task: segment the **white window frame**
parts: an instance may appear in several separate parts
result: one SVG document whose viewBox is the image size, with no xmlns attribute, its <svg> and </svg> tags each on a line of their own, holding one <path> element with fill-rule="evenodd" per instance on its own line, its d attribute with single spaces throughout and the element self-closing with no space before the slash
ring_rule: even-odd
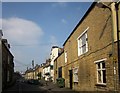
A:
<svg viewBox="0 0 120 93">
<path fill-rule="evenodd" d="M 97 76 L 97 84 L 100 84 L 105 85 L 107 84 L 103 82 L 103 71 L 106 70 L 106 66 L 105 68 L 102 68 L 102 63 L 106 63 L 104 62 L 108 59 L 107 58 L 103 58 L 105 59 L 98 60 L 94 62 L 96 64 Z M 100 71 L 101 75 L 101 82 L 99 82 L 98 71 Z M 100 68 L 98 68 L 98 64 L 100 64 Z M 106 76 L 106 75 L 105 74 L 105 76 Z"/>
<path fill-rule="evenodd" d="M 77 39 L 78 45 L 78 56 L 79 56 L 85 53 L 88 52 L 88 42 L 87 38 L 88 40 L 87 32 L 89 28 L 88 26 L 87 29 L 83 32 L 82 33 Z M 81 38 L 84 34 L 85 35 L 86 41 L 85 43 L 86 47 L 86 51 L 83 53 L 82 51 L 82 47 L 83 45 L 79 43 L 82 42 Z"/>
<path fill-rule="evenodd" d="M 65 51 L 65 63 L 67 63 L 67 51 Z"/>
<path fill-rule="evenodd" d="M 78 67 L 74 67 L 76 68 L 73 68 L 73 82 L 78 82 Z"/>
</svg>

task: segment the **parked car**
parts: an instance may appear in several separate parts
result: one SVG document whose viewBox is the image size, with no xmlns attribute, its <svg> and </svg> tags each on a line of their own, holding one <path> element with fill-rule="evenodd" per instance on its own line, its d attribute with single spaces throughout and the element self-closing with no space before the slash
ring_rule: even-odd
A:
<svg viewBox="0 0 120 93">
<path fill-rule="evenodd" d="M 36 85 L 40 84 L 38 80 L 31 79 L 27 81 L 29 82 L 27 83 Z"/>
</svg>

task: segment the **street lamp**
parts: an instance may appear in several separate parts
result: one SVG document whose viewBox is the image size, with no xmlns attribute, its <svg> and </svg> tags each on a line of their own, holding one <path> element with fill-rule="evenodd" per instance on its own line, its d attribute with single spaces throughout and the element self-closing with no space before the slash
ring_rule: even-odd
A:
<svg viewBox="0 0 120 93">
<path fill-rule="evenodd" d="M 33 80 L 34 78 L 34 60 L 32 60 L 32 64 L 33 74 Z"/>
</svg>

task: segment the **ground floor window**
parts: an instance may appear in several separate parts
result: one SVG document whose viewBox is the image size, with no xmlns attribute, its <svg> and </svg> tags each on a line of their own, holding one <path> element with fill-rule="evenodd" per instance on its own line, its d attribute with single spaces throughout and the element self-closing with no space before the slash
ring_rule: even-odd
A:
<svg viewBox="0 0 120 93">
<path fill-rule="evenodd" d="M 78 68 L 74 68 L 73 71 L 73 82 L 78 82 Z"/>
<path fill-rule="evenodd" d="M 96 65 L 97 77 L 97 83 L 100 84 L 106 84 L 106 73 L 105 60 L 107 59 L 103 59 L 101 60 L 95 61 Z"/>
<path fill-rule="evenodd" d="M 59 67 L 58 70 L 58 78 L 62 78 L 62 67 Z"/>
<path fill-rule="evenodd" d="M 11 81 L 10 80 L 10 72 L 8 70 L 7 75 L 7 82 Z"/>
</svg>

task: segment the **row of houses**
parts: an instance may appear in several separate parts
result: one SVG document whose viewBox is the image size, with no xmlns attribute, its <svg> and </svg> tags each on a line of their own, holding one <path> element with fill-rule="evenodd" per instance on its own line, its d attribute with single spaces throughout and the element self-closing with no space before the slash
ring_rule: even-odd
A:
<svg viewBox="0 0 120 93">
<path fill-rule="evenodd" d="M 41 75 L 40 76 L 46 80 L 51 80 L 56 83 L 56 79 L 59 78 L 64 78 L 65 80 L 65 87 L 70 88 L 77 91 L 120 91 L 120 3 L 119 1 L 117 2 L 110 2 L 102 3 L 104 2 L 96 3 L 98 2 L 93 2 L 83 17 L 76 26 L 72 32 L 66 40 L 63 45 L 63 49 L 56 46 L 53 46 L 51 50 L 51 56 L 49 60 L 46 60 L 46 63 L 40 66 L 41 70 L 40 71 Z M 31 76 L 32 74 L 34 78 L 34 76 L 32 73 Z"/>
<path fill-rule="evenodd" d="M 9 45 L 7 39 L 3 39 L 2 37 L 3 33 L 2 35 L 2 30 L 0 30 L 1 38 L 0 43 L 1 41 L 0 47 L 1 55 L 0 56 L 1 56 L 0 60 L 2 61 L 0 61 L 1 65 L 0 63 L 1 69 L 1 74 L 0 72 L 1 76 L 0 74 L 1 78 L 1 87 L 3 91 L 4 89 L 12 84 L 14 80 L 13 76 L 14 72 L 14 62 L 13 61 L 14 57 L 10 51 L 10 43 Z"/>
<path fill-rule="evenodd" d="M 45 63 L 40 64 L 42 65 L 35 64 L 37 65 L 32 67 L 34 68 L 28 68 L 30 69 L 26 68 L 28 69 L 25 71 L 25 79 L 43 79 L 47 81 L 53 81 L 54 79 L 54 61 L 58 56 L 59 55 L 60 55 L 63 50 L 64 49 L 57 46 L 53 46 L 51 49 L 50 58 L 46 59 Z"/>
</svg>

